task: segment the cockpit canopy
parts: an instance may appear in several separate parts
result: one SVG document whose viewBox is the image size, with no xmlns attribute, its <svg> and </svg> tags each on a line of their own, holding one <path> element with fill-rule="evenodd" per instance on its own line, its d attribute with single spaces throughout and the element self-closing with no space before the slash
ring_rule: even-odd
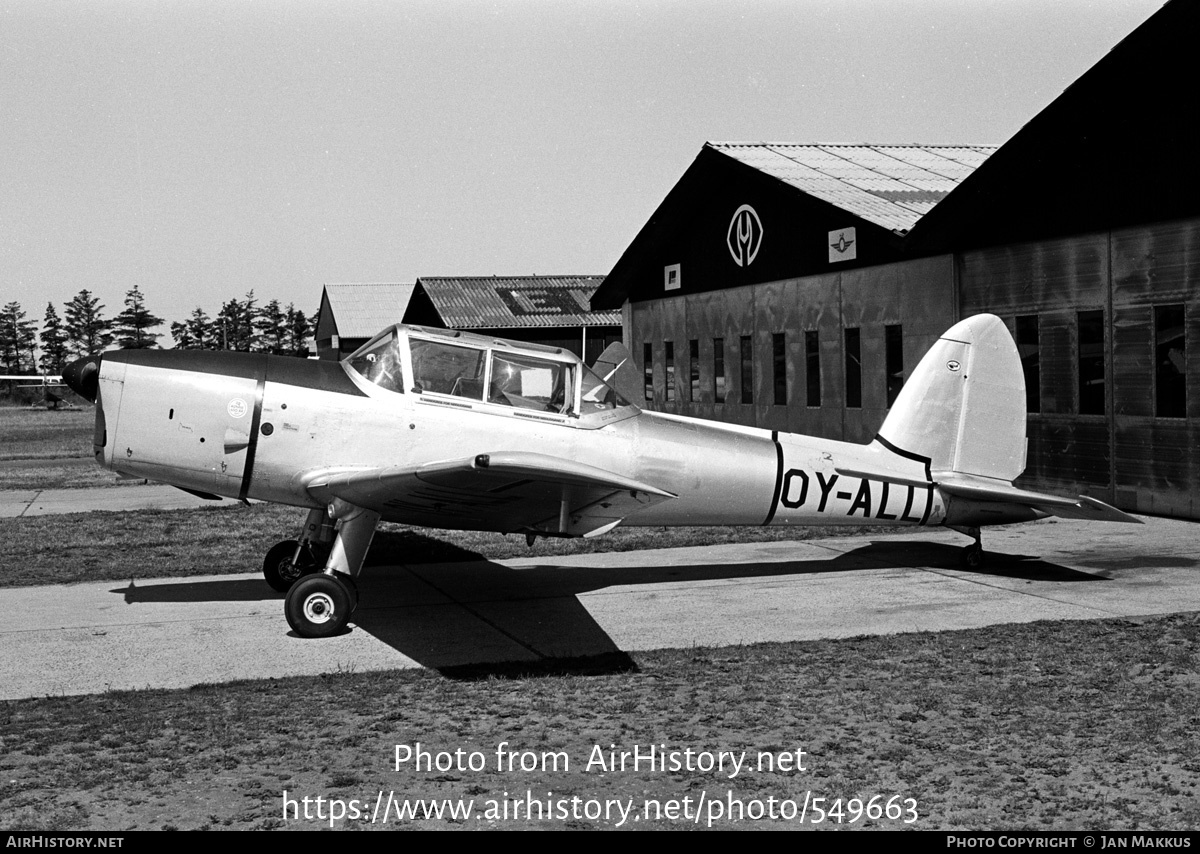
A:
<svg viewBox="0 0 1200 854">
<path fill-rule="evenodd" d="M 345 364 L 365 380 L 391 392 L 449 396 L 493 405 L 574 417 L 633 406 L 569 351 L 457 332 L 396 325 L 385 330 L 345 359 Z"/>
</svg>

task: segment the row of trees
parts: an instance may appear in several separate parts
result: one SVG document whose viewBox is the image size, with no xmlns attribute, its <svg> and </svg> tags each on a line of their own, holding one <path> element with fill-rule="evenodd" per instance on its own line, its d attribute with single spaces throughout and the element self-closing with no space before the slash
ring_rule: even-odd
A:
<svg viewBox="0 0 1200 854">
<path fill-rule="evenodd" d="M 164 320 L 150 311 L 140 290 L 136 285 L 125 294 L 125 309 L 114 318 L 105 318 L 103 303 L 85 288 L 64 305 L 61 317 L 52 302 L 46 308 L 40 334 L 17 300 L 7 303 L 0 313 L 0 374 L 60 373 L 73 358 L 114 348 L 133 349 L 158 347 Z M 226 301 L 214 320 L 198 306 L 186 321 L 171 322 L 170 331 L 177 349 L 232 350 L 302 356 L 308 356 L 308 339 L 315 327 L 316 317 L 309 317 L 289 303 L 285 308 L 275 299 L 261 307 L 251 290 L 244 299 Z"/>
</svg>

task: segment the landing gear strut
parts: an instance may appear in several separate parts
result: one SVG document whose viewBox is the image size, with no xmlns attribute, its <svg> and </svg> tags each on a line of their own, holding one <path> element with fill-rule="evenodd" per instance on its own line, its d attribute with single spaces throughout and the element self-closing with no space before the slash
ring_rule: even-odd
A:
<svg viewBox="0 0 1200 854">
<path fill-rule="evenodd" d="M 285 593 L 303 576 L 320 571 L 326 562 L 334 535 L 334 526 L 328 519 L 326 509 L 310 510 L 299 538 L 278 543 L 269 550 L 264 560 L 263 573 L 266 581 L 274 590 Z"/>
<path fill-rule="evenodd" d="M 264 578 L 270 587 L 279 592 L 287 592 L 302 576 L 319 571 L 320 565 L 324 561 L 319 561 L 311 544 L 295 540 L 287 540 L 278 543 L 269 550 L 264 560 L 263 569 Z"/>
<path fill-rule="evenodd" d="M 354 578 L 360 571 L 380 516 L 375 512 L 335 499 L 328 507 L 328 515 L 337 521 L 337 534 L 323 571 L 303 577 L 289 589 L 285 603 L 285 614 L 290 627 L 300 636 L 305 638 L 328 637 L 344 630 L 358 603 L 358 594 Z"/>
<path fill-rule="evenodd" d="M 960 554 L 960 562 L 963 567 L 969 569 L 976 569 L 982 566 L 984 562 L 984 554 L 981 543 L 981 533 L 979 527 L 972 527 L 962 528 L 955 526 L 953 529 L 974 538 L 974 543 L 963 548 Z"/>
</svg>

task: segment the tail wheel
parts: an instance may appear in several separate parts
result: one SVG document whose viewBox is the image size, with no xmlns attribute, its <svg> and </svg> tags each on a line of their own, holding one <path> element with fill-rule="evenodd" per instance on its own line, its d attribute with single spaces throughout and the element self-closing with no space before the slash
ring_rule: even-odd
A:
<svg viewBox="0 0 1200 854">
<path fill-rule="evenodd" d="M 347 586 L 335 576 L 323 573 L 306 576 L 295 583 L 288 592 L 285 604 L 285 614 L 290 627 L 299 635 L 306 638 L 328 637 L 344 631 L 353 610 L 353 599 Z"/>
</svg>

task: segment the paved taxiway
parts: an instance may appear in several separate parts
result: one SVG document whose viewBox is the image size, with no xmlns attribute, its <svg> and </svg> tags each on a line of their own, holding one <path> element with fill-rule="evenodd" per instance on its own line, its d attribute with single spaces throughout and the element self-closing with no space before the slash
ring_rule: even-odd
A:
<svg viewBox="0 0 1200 854">
<path fill-rule="evenodd" d="M 800 543 L 748 544 L 556 558 L 370 568 L 359 582 L 362 603 L 346 635 L 319 641 L 290 636 L 279 596 L 257 574 L 0 590 L 0 607 L 7 616 L 0 634 L 0 698 L 87 693 L 112 689 L 169 688 L 241 679 L 424 666 L 443 669 L 484 664 L 608 655 L 665 647 L 711 646 L 979 627 L 996 623 L 1151 615 L 1200 609 L 1195 523 L 1151 518 L 1139 526 L 1049 520 L 983 532 L 990 562 L 977 571 L 957 569 L 957 553 L 967 538 L 942 529 L 890 536 L 857 536 Z"/>
<path fill-rule="evenodd" d="M 157 484 L 136 483 L 110 487 L 71 489 L 0 490 L 0 518 L 61 514 L 101 510 L 168 509 L 187 509 L 213 505 L 212 501 L 199 498 L 174 487 Z"/>
</svg>

